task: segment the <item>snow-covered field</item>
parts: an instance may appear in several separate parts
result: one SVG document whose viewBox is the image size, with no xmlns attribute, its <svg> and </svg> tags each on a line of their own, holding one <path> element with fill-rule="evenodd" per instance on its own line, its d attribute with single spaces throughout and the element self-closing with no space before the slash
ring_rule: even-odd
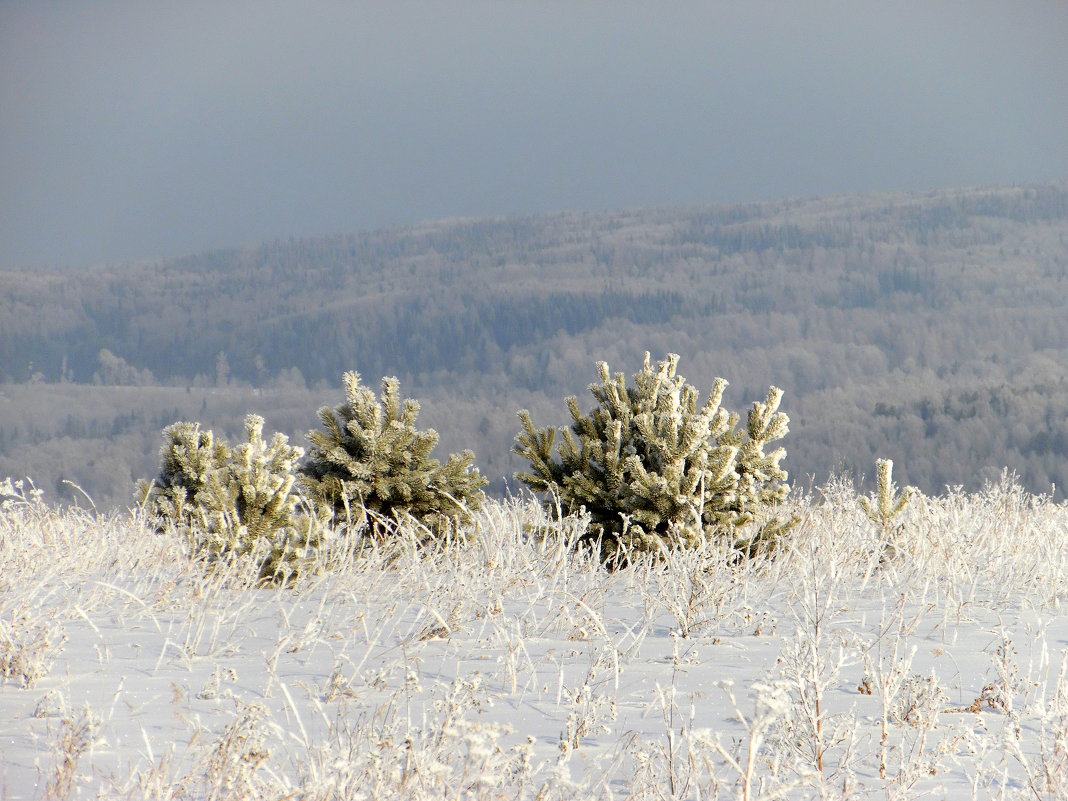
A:
<svg viewBox="0 0 1068 801">
<path fill-rule="evenodd" d="M 428 554 L 406 549 L 352 556 L 340 545 L 324 557 L 324 571 L 284 590 L 256 588 L 247 565 L 212 569 L 189 558 L 179 538 L 154 534 L 134 516 L 105 517 L 10 499 L 0 516 L 0 793 L 4 799 L 75 798 L 192 799 L 355 799 L 1068 798 L 1068 621 L 1060 608 L 1068 590 L 1068 507 L 1025 495 L 1008 483 L 979 495 L 915 498 L 892 530 L 880 531 L 863 514 L 851 489 L 833 485 L 793 503 L 804 518 L 785 550 L 772 560 L 731 565 L 714 547 L 610 573 L 568 549 L 583 522 L 568 520 L 539 539 L 529 533 L 546 522 L 534 502 L 492 503 L 477 518 L 471 542 Z"/>
</svg>

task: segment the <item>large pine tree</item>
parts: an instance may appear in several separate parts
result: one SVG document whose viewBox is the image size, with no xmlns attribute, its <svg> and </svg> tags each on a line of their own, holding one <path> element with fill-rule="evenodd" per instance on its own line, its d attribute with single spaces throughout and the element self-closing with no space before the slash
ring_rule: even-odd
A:
<svg viewBox="0 0 1068 801">
<path fill-rule="evenodd" d="M 587 538 L 599 543 L 605 559 L 618 559 L 627 551 L 653 551 L 690 546 L 711 537 L 730 536 L 737 547 L 748 550 L 771 542 L 792 523 L 768 517 L 767 508 L 782 501 L 788 493 L 787 474 L 778 464 L 786 452 L 780 448 L 765 454 L 765 445 L 787 434 L 788 417 L 777 410 L 783 392 L 773 386 L 764 401 L 753 404 L 745 432 L 737 431 L 739 416 L 720 406 L 727 382 L 717 378 L 707 400 L 699 406 L 699 392 L 676 373 L 679 356 L 672 354 L 653 367 L 647 352 L 643 368 L 634 377 L 634 386 L 628 387 L 623 373 L 612 376 L 606 363 L 599 363 L 600 382 L 589 386 L 597 404 L 589 414 L 583 413 L 575 396 L 566 399 L 572 418 L 571 428 L 536 428 L 527 410 L 519 412 L 524 430 L 517 436 L 516 452 L 530 461 L 531 471 L 517 474 L 518 479 L 546 498 L 546 508 L 571 513 L 583 511 L 591 517 Z"/>
</svg>

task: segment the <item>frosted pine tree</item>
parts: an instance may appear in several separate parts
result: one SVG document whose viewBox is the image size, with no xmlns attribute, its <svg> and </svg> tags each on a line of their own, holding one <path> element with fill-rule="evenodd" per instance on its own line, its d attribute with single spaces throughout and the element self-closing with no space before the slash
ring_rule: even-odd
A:
<svg viewBox="0 0 1068 801">
<path fill-rule="evenodd" d="M 153 482 L 139 481 L 135 493 L 139 502 L 149 514 L 157 518 L 162 526 L 169 523 L 187 530 L 191 525 L 205 525 L 205 509 L 198 504 L 197 498 L 213 494 L 212 485 L 222 480 L 219 475 L 231 458 L 231 451 L 225 441 L 217 441 L 212 430 L 202 430 L 197 422 L 176 422 L 163 429 L 161 433 L 165 441 L 160 451 L 161 467 L 159 476 Z"/>
<path fill-rule="evenodd" d="M 789 493 L 788 474 L 779 464 L 786 454 L 785 449 L 777 448 L 768 453 L 764 450 L 767 444 L 783 438 L 788 432 L 789 417 L 778 411 L 783 393 L 781 389 L 771 386 L 763 402 L 755 402 L 748 413 L 745 434 L 735 430 L 733 423 L 731 433 L 720 440 L 721 444 L 737 447 L 735 468 L 738 478 L 733 500 L 727 507 L 734 516 L 729 525 L 736 530 L 753 523 L 767 510 L 784 502 Z M 736 541 L 735 546 L 750 554 L 774 542 L 800 521 L 795 517 L 777 518 L 765 516 L 755 532 Z"/>
<path fill-rule="evenodd" d="M 470 512 L 480 508 L 484 497 L 481 488 L 488 482 L 473 466 L 474 453 L 451 454 L 444 465 L 429 455 L 440 439 L 434 429 L 418 430 L 415 425 L 421 405 L 412 398 L 401 400 L 398 379 L 389 377 L 382 379 L 381 402 L 370 389 L 362 385 L 358 372 L 347 372 L 342 376 L 347 400 L 335 408 L 324 407 L 318 412 L 323 428 L 307 433 L 311 445 L 307 462 L 301 470 L 300 482 L 309 494 L 333 508 L 339 519 L 352 522 L 391 523 L 413 518 L 434 536 L 470 519 Z"/>
<path fill-rule="evenodd" d="M 676 373 L 679 357 L 673 353 L 653 367 L 647 352 L 643 367 L 633 378 L 634 386 L 629 388 L 622 372 L 612 376 L 606 362 L 599 363 L 600 382 L 589 386 L 597 404 L 590 414 L 583 413 L 575 396 L 566 400 L 573 420 L 570 428 L 535 428 L 528 410 L 519 411 L 523 427 L 514 450 L 529 461 L 531 469 L 516 477 L 536 492 L 546 495 L 546 510 L 560 509 L 565 514 L 583 511 L 590 516 L 587 540 L 600 543 L 601 556 L 608 561 L 621 561 L 629 551 L 659 551 L 692 546 L 709 538 L 729 537 L 733 545 L 746 552 L 769 545 L 795 522 L 768 517 L 768 508 L 786 499 L 786 473 L 778 464 L 786 454 L 781 448 L 765 454 L 765 445 L 787 434 L 788 418 L 778 410 L 782 392 L 773 387 L 763 403 L 753 404 L 746 433 L 736 431 L 740 416 L 720 406 L 727 381 L 717 378 L 705 403 L 699 405 L 699 392 Z"/>
<path fill-rule="evenodd" d="M 900 551 L 902 526 L 894 522 L 911 500 L 919 494 L 918 488 L 910 486 L 903 487 L 899 495 L 893 477 L 893 461 L 888 459 L 876 459 L 877 479 L 876 492 L 868 497 L 862 496 L 858 498 L 861 508 L 878 529 L 883 543 L 885 555 L 894 556 Z"/>
<path fill-rule="evenodd" d="M 283 576 L 290 572 L 303 570 L 323 541 L 325 522 L 321 513 L 308 504 L 303 503 L 296 486 L 297 463 L 304 455 L 304 448 L 289 445 L 287 436 L 276 432 L 268 443 L 262 436 L 264 420 L 257 415 L 249 415 L 245 422 L 247 441 L 234 448 L 229 472 L 230 478 L 227 497 L 233 499 L 237 515 L 236 541 L 269 545 L 270 550 L 264 565 L 265 571 L 273 575 Z"/>
<path fill-rule="evenodd" d="M 276 433 L 268 443 L 263 437 L 263 417 L 248 415 L 245 421 L 246 441 L 233 448 L 196 423 L 178 422 L 163 430 L 166 442 L 161 451 L 161 474 L 155 482 L 139 482 L 137 494 L 148 512 L 157 518 L 160 530 L 173 525 L 188 537 L 196 550 L 213 558 L 254 553 L 260 558 L 262 578 L 282 579 L 301 568 L 321 541 L 322 524 L 314 515 L 296 513 L 299 497 L 294 491 L 296 464 L 305 451 L 289 444 L 286 436 Z"/>
</svg>

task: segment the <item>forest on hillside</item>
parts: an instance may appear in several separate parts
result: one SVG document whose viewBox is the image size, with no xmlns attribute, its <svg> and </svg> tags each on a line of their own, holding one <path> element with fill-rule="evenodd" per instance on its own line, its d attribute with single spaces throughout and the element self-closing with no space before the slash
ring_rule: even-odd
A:
<svg viewBox="0 0 1068 801">
<path fill-rule="evenodd" d="M 52 497 L 74 499 L 73 481 L 103 506 L 126 505 L 132 480 L 155 472 L 160 428 L 175 419 L 195 419 L 235 436 L 250 410 L 301 445 L 320 405 L 341 402 L 340 373 L 357 369 L 371 386 L 383 375 L 398 375 L 402 391 L 423 401 L 422 423 L 441 432 L 440 455 L 469 447 L 497 493 L 520 464 L 510 452 L 518 408 L 529 408 L 538 424 L 567 423 L 565 396 L 577 395 L 586 407 L 599 359 L 630 375 L 640 367 L 644 352 L 681 354 L 680 373 L 705 392 L 717 375 L 731 382 L 724 405 L 742 411 L 773 384 L 786 390 L 782 408 L 792 419 L 785 464 L 795 482 L 821 481 L 832 472 L 868 476 L 876 456 L 895 459 L 895 477 L 933 494 L 948 485 L 975 489 L 1007 467 L 1033 492 L 1068 484 L 1068 184 L 928 193 L 789 200 L 697 208 L 660 208 L 501 219 L 440 221 L 397 230 L 278 242 L 169 260 L 48 273 L 0 271 L 0 476 L 33 476 Z"/>
</svg>

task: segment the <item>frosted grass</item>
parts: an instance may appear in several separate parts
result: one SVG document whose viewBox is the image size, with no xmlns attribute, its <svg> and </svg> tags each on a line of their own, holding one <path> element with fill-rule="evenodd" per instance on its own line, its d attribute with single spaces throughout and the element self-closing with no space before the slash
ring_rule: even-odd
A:
<svg viewBox="0 0 1068 801">
<path fill-rule="evenodd" d="M 491 503 L 475 517 L 466 540 L 419 552 L 413 531 L 388 547 L 355 552 L 340 535 L 321 556 L 321 569 L 280 590 L 259 588 L 250 562 L 210 566 L 191 558 L 179 536 L 157 535 L 138 516 L 52 510 L 24 488 L 6 485 L 0 526 L 0 794 L 2 798 L 259 799 L 469 799 L 1068 798 L 1068 624 L 1060 608 L 1068 588 L 1068 507 L 1024 493 L 1008 480 L 979 494 L 916 498 L 885 532 L 867 520 L 851 487 L 836 483 L 792 503 L 802 520 L 777 558 L 735 563 L 716 545 L 611 573 L 569 547 L 584 530 L 579 518 L 552 525 L 533 502 Z"/>
</svg>

